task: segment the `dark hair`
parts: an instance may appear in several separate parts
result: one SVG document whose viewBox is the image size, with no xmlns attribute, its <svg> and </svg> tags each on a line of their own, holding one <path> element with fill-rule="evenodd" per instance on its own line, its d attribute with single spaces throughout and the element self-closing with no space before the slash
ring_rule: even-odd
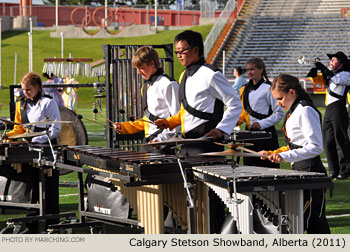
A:
<svg viewBox="0 0 350 252">
<path fill-rule="evenodd" d="M 311 99 L 302 86 L 298 78 L 295 77 L 287 74 L 281 74 L 275 78 L 272 83 L 270 89 L 273 90 L 278 89 L 276 90 L 282 92 L 286 93 L 291 89 L 295 90 L 296 94 L 297 97 L 302 96 L 311 101 Z"/>
<path fill-rule="evenodd" d="M 33 86 L 34 88 L 37 85 L 39 85 L 39 93 L 42 94 L 42 81 L 39 75 L 36 74 L 32 72 L 29 72 L 25 74 L 21 80 L 21 83 L 25 84 L 29 84 Z"/>
<path fill-rule="evenodd" d="M 45 78 L 49 79 L 50 77 L 48 73 L 44 73 L 41 75 Z"/>
<path fill-rule="evenodd" d="M 256 68 L 261 69 L 263 69 L 262 75 L 264 78 L 266 83 L 272 84 L 271 83 L 268 78 L 266 70 L 266 67 L 263 60 L 262 59 L 257 57 L 254 57 L 246 61 L 246 65 L 249 64 L 253 64 Z"/>
<path fill-rule="evenodd" d="M 132 66 L 138 68 L 142 67 L 143 64 L 145 64 L 149 65 L 153 61 L 156 68 L 157 70 L 159 67 L 159 60 L 158 53 L 151 47 L 147 46 L 143 46 L 139 48 L 138 49 L 133 56 L 132 61 Z"/>
<path fill-rule="evenodd" d="M 234 69 L 236 70 L 239 75 L 241 75 L 246 72 L 246 69 L 239 66 L 240 67 L 235 67 Z"/>
<path fill-rule="evenodd" d="M 186 30 L 176 35 L 176 37 L 174 39 L 174 44 L 175 44 L 180 41 L 184 41 L 191 47 L 189 48 L 193 48 L 197 46 L 199 49 L 199 55 L 197 56 L 202 57 L 204 54 L 204 48 L 202 35 L 200 33 L 190 30 Z"/>
</svg>

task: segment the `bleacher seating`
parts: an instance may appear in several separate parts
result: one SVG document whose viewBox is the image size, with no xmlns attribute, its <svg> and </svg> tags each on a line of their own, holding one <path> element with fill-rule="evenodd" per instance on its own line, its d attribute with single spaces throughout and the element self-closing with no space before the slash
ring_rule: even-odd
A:
<svg viewBox="0 0 350 252">
<path fill-rule="evenodd" d="M 246 60 L 254 56 L 261 57 L 266 63 L 269 77 L 272 78 L 281 73 L 286 73 L 294 75 L 304 79 L 311 66 L 300 65 L 296 62 L 301 55 L 308 59 L 313 60 L 318 56 L 324 64 L 328 63 L 327 53 L 333 53 L 337 51 L 342 51 L 348 55 L 350 51 L 350 17 L 343 17 L 341 14 L 341 8 L 350 8 L 350 0 L 247 0 L 240 14 L 236 23 L 230 33 L 229 38 L 222 49 L 226 51 L 225 66 L 225 74 L 228 78 L 232 78 L 232 71 L 235 66 L 245 66 Z M 214 62 L 217 67 L 222 68 L 222 50 L 218 55 Z"/>
</svg>

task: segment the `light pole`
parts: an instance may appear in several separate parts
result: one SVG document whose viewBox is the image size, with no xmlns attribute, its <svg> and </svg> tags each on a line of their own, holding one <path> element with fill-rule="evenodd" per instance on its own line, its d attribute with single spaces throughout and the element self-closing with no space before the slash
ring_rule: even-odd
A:
<svg viewBox="0 0 350 252">
<path fill-rule="evenodd" d="M 108 2 L 109 1 L 105 0 L 105 16 L 104 20 L 103 27 L 106 27 L 107 21 L 107 14 Z"/>
<path fill-rule="evenodd" d="M 157 6 L 158 2 L 159 1 L 155 0 L 155 30 L 157 33 Z"/>
<path fill-rule="evenodd" d="M 62 32 L 60 33 L 61 37 L 61 58 L 64 58 L 64 33 Z"/>
<path fill-rule="evenodd" d="M 2 82 L 2 60 L 1 62 L 2 56 L 1 52 L 2 42 L 2 20 L 0 17 L 0 89 L 4 88 L 3 87 Z"/>
<path fill-rule="evenodd" d="M 29 72 L 32 72 L 33 70 L 33 55 L 32 48 L 33 50 L 32 43 L 32 18 L 29 18 L 30 24 L 30 32 L 28 32 L 29 40 L 29 58 L 28 56 L 29 60 Z"/>
<path fill-rule="evenodd" d="M 56 0 L 55 14 L 56 22 L 56 29 L 58 26 L 58 0 Z"/>
</svg>

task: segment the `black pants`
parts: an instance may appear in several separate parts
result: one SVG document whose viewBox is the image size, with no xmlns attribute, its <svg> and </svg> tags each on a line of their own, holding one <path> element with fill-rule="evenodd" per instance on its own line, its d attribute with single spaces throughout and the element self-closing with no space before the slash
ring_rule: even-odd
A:
<svg viewBox="0 0 350 252">
<path fill-rule="evenodd" d="M 278 137 L 276 130 L 274 126 L 273 126 L 263 130 L 272 134 L 271 139 L 267 140 L 257 140 L 247 141 L 245 142 L 254 144 L 255 145 L 246 147 L 257 152 L 261 151 L 262 150 L 275 150 L 279 148 Z M 280 166 L 279 164 L 270 162 L 268 159 L 264 160 L 262 160 L 258 157 L 259 158 L 251 157 L 244 157 L 243 159 L 243 163 L 244 165 L 255 166 L 264 167 L 275 168 L 279 168 Z"/>
<path fill-rule="evenodd" d="M 349 176 L 350 172 L 350 147 L 349 138 L 347 134 L 347 129 L 349 124 L 348 115 L 344 102 L 338 101 L 327 106 L 326 108 L 323 125 L 323 131 L 324 147 L 327 158 L 328 163 L 329 171 L 332 176 L 343 175 Z"/>
<path fill-rule="evenodd" d="M 304 190 L 304 210 L 306 207 L 306 211 L 304 213 L 304 228 L 308 234 L 330 234 L 330 229 L 325 214 L 325 203 L 326 205 L 325 196 L 325 189 L 314 189 L 312 190 Z M 293 170 L 298 170 L 312 172 L 317 172 L 322 173 L 326 175 L 326 171 L 319 156 L 315 157 L 316 158 L 296 162 L 292 165 Z"/>
<path fill-rule="evenodd" d="M 308 234 L 330 234 L 330 229 L 325 214 L 325 190 L 321 189 L 316 189 L 312 190 L 304 190 L 304 208 L 307 204 L 308 206 L 304 214 L 304 228 Z M 309 205 L 308 203 L 311 199 L 311 204 Z"/>
</svg>

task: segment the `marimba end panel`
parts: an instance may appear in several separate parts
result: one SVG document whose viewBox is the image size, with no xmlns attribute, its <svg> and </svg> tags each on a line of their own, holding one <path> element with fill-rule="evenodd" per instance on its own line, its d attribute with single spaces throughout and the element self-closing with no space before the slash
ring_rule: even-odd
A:
<svg viewBox="0 0 350 252">
<path fill-rule="evenodd" d="M 159 234 L 164 233 L 164 213 L 163 209 L 164 205 L 163 196 L 163 190 L 162 185 L 147 185 L 139 188 L 137 192 L 138 202 L 138 209 L 140 224 L 144 229 L 145 234 Z"/>
</svg>

